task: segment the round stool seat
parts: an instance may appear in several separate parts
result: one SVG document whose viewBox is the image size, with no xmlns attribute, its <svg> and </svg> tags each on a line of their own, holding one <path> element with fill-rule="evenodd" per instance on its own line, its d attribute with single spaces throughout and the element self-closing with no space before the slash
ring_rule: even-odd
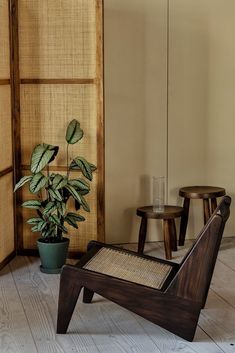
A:
<svg viewBox="0 0 235 353">
<path fill-rule="evenodd" d="M 179 190 L 179 195 L 186 198 L 199 199 L 207 199 L 220 197 L 225 195 L 225 189 L 221 187 L 207 186 L 187 186 L 189 187 L 184 187 Z"/>
<path fill-rule="evenodd" d="M 183 213 L 183 208 L 179 206 L 164 205 L 164 212 L 157 212 L 153 211 L 153 206 L 147 206 L 138 208 L 136 212 L 141 218 L 141 224 L 139 233 L 138 252 L 143 253 L 145 242 L 147 230 L 147 219 L 163 219 L 163 230 L 164 242 L 166 258 L 171 260 L 172 256 L 171 250 L 176 251 L 177 249 L 177 243 L 176 228 L 174 219 L 181 216 Z"/>
<path fill-rule="evenodd" d="M 181 216 L 183 211 L 183 208 L 179 206 L 175 206 L 168 205 L 164 206 L 164 211 L 162 212 L 154 212 L 153 210 L 153 206 L 147 206 L 141 207 L 137 209 L 137 215 L 141 217 L 145 217 L 155 219 L 173 219 Z"/>
<path fill-rule="evenodd" d="M 179 192 L 179 196 L 184 198 L 183 210 L 183 214 L 181 219 L 180 230 L 179 241 L 179 245 L 184 245 L 185 238 L 188 221 L 189 209 L 190 203 L 190 199 L 202 199 L 203 203 L 204 224 L 206 224 L 212 214 L 215 210 L 217 206 L 217 198 L 225 195 L 226 193 L 225 189 L 221 187 L 211 186 L 188 186 L 180 188 Z"/>
</svg>

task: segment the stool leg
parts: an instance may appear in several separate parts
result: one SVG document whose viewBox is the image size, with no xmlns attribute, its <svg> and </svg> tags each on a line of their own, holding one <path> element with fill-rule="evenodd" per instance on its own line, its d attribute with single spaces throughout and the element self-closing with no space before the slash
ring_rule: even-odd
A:
<svg viewBox="0 0 235 353">
<path fill-rule="evenodd" d="M 139 234 L 138 249 L 138 253 L 142 254 L 143 252 L 146 238 L 147 228 L 147 218 L 143 217 L 142 216 L 141 222 Z"/>
<path fill-rule="evenodd" d="M 204 215 L 204 224 L 206 224 L 210 217 L 210 210 L 209 199 L 203 199 L 203 203 Z"/>
<path fill-rule="evenodd" d="M 189 209 L 190 203 L 190 199 L 188 198 L 184 198 L 183 211 L 183 213 L 181 219 L 180 227 L 179 242 L 179 246 L 183 246 L 184 244 L 187 227 L 188 221 Z"/>
<path fill-rule="evenodd" d="M 163 225 L 164 241 L 165 251 L 166 259 L 172 259 L 171 246 L 171 232 L 170 234 L 171 229 L 171 225 L 170 220 L 166 219 L 163 220 Z"/>
<path fill-rule="evenodd" d="M 217 206 L 217 202 L 216 198 L 212 198 L 211 201 L 211 208 L 212 214 L 214 212 Z"/>
<path fill-rule="evenodd" d="M 170 230 L 171 246 L 171 250 L 173 251 L 177 251 L 177 239 L 176 228 L 175 221 L 174 219 L 170 219 L 169 221 L 170 225 Z"/>
</svg>

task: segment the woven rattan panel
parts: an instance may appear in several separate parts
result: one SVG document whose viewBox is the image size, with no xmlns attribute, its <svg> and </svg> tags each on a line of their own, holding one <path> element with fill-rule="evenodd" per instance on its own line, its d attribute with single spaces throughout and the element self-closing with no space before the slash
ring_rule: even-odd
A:
<svg viewBox="0 0 235 353">
<path fill-rule="evenodd" d="M 11 95 L 10 86 L 8 86 L 0 85 L 0 151 L 1 155 L 0 160 L 0 171 L 9 167 L 12 165 L 12 142 L 11 119 Z"/>
<path fill-rule="evenodd" d="M 9 79 L 10 77 L 10 66 L 9 59 L 10 61 L 9 44 L 9 23 L 8 4 L 8 0 L 1 0 L 0 3 L 0 79 Z"/>
<path fill-rule="evenodd" d="M 66 148 L 65 135 L 67 123 L 74 118 L 78 119 L 84 132 L 84 137 L 81 141 L 70 148 L 70 152 L 71 156 L 81 155 L 85 157 L 91 162 L 96 164 L 97 152 L 97 140 L 96 136 L 97 130 L 96 90 L 95 85 L 21 85 L 21 131 L 22 153 L 22 163 L 28 165 L 30 161 L 30 158 L 33 146 L 43 142 L 60 146 L 60 151 L 53 165 L 66 165 Z"/>
<path fill-rule="evenodd" d="M 102 79 L 102 0 L 18 0 L 19 54 L 19 74 L 20 84 L 15 93 L 20 92 L 20 101 L 16 95 L 20 108 L 19 118 L 16 123 L 21 136 L 18 158 L 19 169 L 25 171 L 29 165 L 32 151 L 35 145 L 43 142 L 59 146 L 60 150 L 52 165 L 54 171 L 58 168 L 58 172 L 63 171 L 67 163 L 65 135 L 68 122 L 75 118 L 79 121 L 84 132 L 84 137 L 79 143 L 69 147 L 69 155 L 71 159 L 77 155 L 85 157 L 89 162 L 99 166 L 91 185 L 91 192 L 86 196 L 91 209 L 91 214 L 85 214 L 87 220 L 81 224 L 78 231 L 69 228 L 71 241 L 70 246 L 70 251 L 85 251 L 88 242 L 92 239 L 97 239 L 97 231 L 99 227 L 100 240 L 103 236 L 102 229 L 102 195 L 101 190 L 103 179 L 103 164 L 102 153 L 103 149 L 102 104 Z M 29 227 L 24 222 L 29 214 L 29 210 L 23 210 L 23 229 L 18 232 L 22 249 L 33 249 L 39 234 L 32 234 Z M 23 194 L 24 200 L 30 197 L 24 189 Z M 22 222 L 19 215 L 20 228 Z"/>
<path fill-rule="evenodd" d="M 0 264 L 14 249 L 14 230 L 13 207 L 13 192 L 12 177 L 12 173 L 10 173 L 0 178 L 0 193 L 1 197 L 0 208 Z"/>
<path fill-rule="evenodd" d="M 106 248 L 101 248 L 97 253 L 83 268 L 96 272 L 143 285 L 147 286 L 152 288 L 161 289 L 161 288 L 172 269 L 170 265 L 146 259 L 124 252 L 117 250 Z"/>
<path fill-rule="evenodd" d="M 70 239 L 70 244 L 69 251 L 76 251 L 78 250 L 84 252 L 86 251 L 87 243 L 92 239 L 97 239 L 97 187 L 96 189 L 97 182 L 96 177 L 96 173 L 94 173 L 93 181 L 90 184 L 91 190 L 89 194 L 85 197 L 90 207 L 91 211 L 89 214 L 81 209 L 79 213 L 85 217 L 87 221 L 78 223 L 79 229 L 75 229 L 70 226 L 66 225 L 69 231 L 68 236 Z M 32 249 L 36 248 L 36 241 L 41 234 L 31 232 L 31 226 L 25 223 L 27 219 L 35 216 L 35 211 L 23 208 L 23 234 L 24 232 L 23 244 L 25 249 Z M 23 200 L 33 199 L 32 194 L 29 193 L 27 185 L 23 190 Z M 73 172 L 71 177 L 75 177 L 79 176 L 78 172 Z M 74 212 L 74 209 L 72 203 L 70 203 L 71 207 L 71 211 Z M 27 175 L 27 171 L 25 171 L 23 175 Z M 64 173 L 60 171 L 59 173 Z"/>
<path fill-rule="evenodd" d="M 96 0 L 19 0 L 19 24 L 20 74 L 21 78 L 76 78 L 92 78 L 96 77 Z"/>
</svg>

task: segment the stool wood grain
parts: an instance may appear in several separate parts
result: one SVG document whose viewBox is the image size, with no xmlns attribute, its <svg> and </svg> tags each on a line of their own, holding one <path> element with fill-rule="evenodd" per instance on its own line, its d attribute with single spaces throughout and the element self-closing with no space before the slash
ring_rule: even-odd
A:
<svg viewBox="0 0 235 353">
<path fill-rule="evenodd" d="M 166 259 L 172 259 L 172 250 L 177 252 L 177 239 L 175 222 L 175 218 L 181 217 L 183 213 L 183 208 L 179 206 L 175 206 L 165 205 L 164 208 L 164 212 L 154 212 L 152 206 L 141 207 L 137 209 L 137 215 L 141 217 L 141 222 L 139 234 L 138 249 L 138 253 L 143 253 L 146 238 L 147 230 L 147 219 L 163 219 L 163 232 L 165 249 Z"/>
<path fill-rule="evenodd" d="M 217 198 L 225 195 L 226 192 L 224 188 L 220 187 L 210 186 L 187 186 L 189 187 L 184 187 L 179 190 L 179 195 L 184 198 L 183 209 L 183 214 L 181 220 L 180 228 L 179 243 L 180 246 L 184 245 L 185 237 L 187 228 L 189 211 L 190 203 L 190 199 L 203 199 L 203 207 L 204 223 L 205 225 L 211 215 L 217 207 Z"/>
</svg>

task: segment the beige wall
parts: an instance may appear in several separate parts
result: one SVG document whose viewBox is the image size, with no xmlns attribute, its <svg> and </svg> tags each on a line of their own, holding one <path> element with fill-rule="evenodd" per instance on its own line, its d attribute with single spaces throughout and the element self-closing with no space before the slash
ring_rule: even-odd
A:
<svg viewBox="0 0 235 353">
<path fill-rule="evenodd" d="M 153 175 L 168 175 L 168 202 L 174 204 L 181 204 L 178 194 L 179 187 L 192 184 L 211 184 L 225 186 L 229 194 L 235 193 L 234 180 L 235 169 L 232 162 L 234 144 L 233 139 L 234 128 L 235 94 L 235 0 L 169 0 L 169 51 L 167 47 L 167 0 L 105 0 L 105 85 L 106 107 L 106 242 L 131 242 L 137 240 L 140 219 L 135 214 L 136 207 L 151 203 L 151 179 Z M 202 227 L 202 210 L 200 201 L 195 201 L 190 212 L 190 223 L 188 229 L 188 237 L 192 237 Z M 162 238 L 160 224 L 151 221 L 147 238 L 153 240 Z M 235 235 L 235 222 L 231 216 L 226 235 Z M 167 52 L 169 64 L 169 76 L 167 82 Z"/>
</svg>

